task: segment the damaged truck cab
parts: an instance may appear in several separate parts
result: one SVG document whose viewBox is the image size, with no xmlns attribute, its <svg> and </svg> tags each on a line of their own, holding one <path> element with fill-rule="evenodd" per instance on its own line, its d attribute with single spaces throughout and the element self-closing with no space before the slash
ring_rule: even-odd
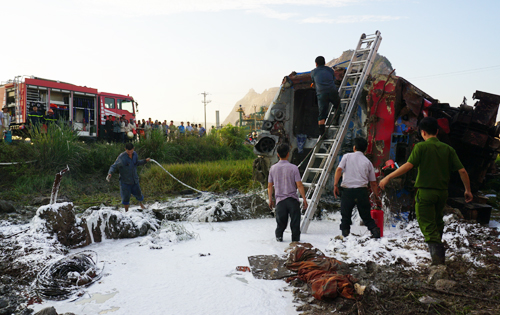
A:
<svg viewBox="0 0 530 315">
<path fill-rule="evenodd" d="M 452 107 L 448 104 L 440 102 L 401 77 L 394 75 L 392 71 L 374 66 L 357 103 L 357 109 L 348 123 L 348 130 L 335 163 L 336 166 L 342 155 L 352 151 L 352 139 L 358 135 L 368 140 L 367 158 L 372 162 L 379 180 L 406 162 L 415 144 L 422 140 L 418 132 L 418 125 L 423 117 L 431 116 L 437 119 L 440 127 L 438 138 L 453 147 L 470 176 L 472 192 L 476 194 L 493 166 L 496 158 L 500 152 L 500 130 L 496 119 L 501 96 L 480 91 L 476 91 L 473 96 L 476 102 L 472 107 L 463 102 L 459 107 Z M 276 148 L 283 143 L 288 143 L 291 148 L 289 159 L 291 163 L 298 165 L 302 174 L 305 168 L 305 159 L 318 141 L 319 135 L 317 116 L 318 108 L 315 89 L 311 87 L 310 72 L 300 73 L 294 72 L 284 78 L 278 93 L 266 113 L 260 134 L 254 148 L 254 152 L 257 156 L 254 162 L 254 179 L 266 185 L 269 167 L 277 161 Z M 385 205 L 393 214 L 411 210 L 414 203 L 414 183 L 416 172 L 412 171 L 399 178 L 393 179 L 384 194 Z M 474 208 L 463 203 L 463 187 L 457 173 L 450 182 L 448 204 L 456 208 Z M 339 64 L 334 67 L 337 86 L 339 85 L 346 70 Z M 332 191 L 332 175 L 325 186 L 328 193 Z"/>
</svg>

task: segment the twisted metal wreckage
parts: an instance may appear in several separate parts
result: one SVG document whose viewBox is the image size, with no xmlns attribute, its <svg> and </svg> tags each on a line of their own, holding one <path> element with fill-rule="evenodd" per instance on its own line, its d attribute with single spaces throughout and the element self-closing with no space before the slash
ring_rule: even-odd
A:
<svg viewBox="0 0 530 315">
<path fill-rule="evenodd" d="M 454 148 L 470 176 L 472 191 L 475 196 L 491 170 L 500 151 L 500 123 L 495 123 L 501 96 L 480 91 L 474 92 L 473 99 L 477 100 L 474 106 L 466 105 L 466 98 L 459 107 L 452 107 L 446 103 L 441 103 L 405 79 L 390 73 L 380 75 L 381 69 L 371 71 L 358 102 L 357 110 L 349 122 L 347 134 L 342 144 L 334 169 L 342 155 L 352 151 L 353 139 L 358 136 L 365 137 L 369 143 L 366 155 L 372 162 L 376 170 L 376 176 L 384 176 L 406 162 L 415 143 L 421 141 L 418 131 L 418 123 L 423 117 L 432 116 L 438 120 L 440 128 L 439 139 Z M 276 149 L 281 143 L 289 143 L 292 149 L 289 156 L 290 162 L 298 165 L 302 174 L 307 164 L 307 157 L 319 139 L 319 131 L 317 123 L 318 108 L 315 88 L 311 87 L 310 72 L 298 73 L 294 72 L 284 78 L 278 93 L 265 115 L 262 131 L 257 140 L 254 151 L 257 156 L 253 166 L 255 180 L 266 183 L 270 166 L 278 161 Z M 477 197 L 472 204 L 466 204 L 462 198 L 464 189 L 457 173 L 450 183 L 448 204 L 460 210 L 467 219 L 475 219 L 481 223 L 488 223 L 492 208 Z M 396 214 L 408 211 L 413 208 L 413 188 L 416 171 L 394 180 L 384 194 L 392 213 Z M 343 63 L 333 66 L 337 86 L 342 81 L 347 64 Z M 326 183 L 326 191 L 332 191 L 332 175 Z"/>
</svg>

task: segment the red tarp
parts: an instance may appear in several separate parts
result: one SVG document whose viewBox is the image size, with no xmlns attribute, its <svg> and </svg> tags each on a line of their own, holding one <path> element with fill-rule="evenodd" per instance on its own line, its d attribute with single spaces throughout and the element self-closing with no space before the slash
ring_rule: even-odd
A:
<svg viewBox="0 0 530 315">
<path fill-rule="evenodd" d="M 344 298 L 357 300 L 358 296 L 354 288 L 354 284 L 359 281 L 351 275 L 338 274 L 337 270 L 344 264 L 333 258 L 326 257 L 321 251 L 315 248 L 310 243 L 298 243 L 290 252 L 286 265 L 288 269 L 297 271 L 297 276 L 287 278 L 287 283 L 295 279 L 299 279 L 309 284 L 312 290 L 312 294 L 316 299 L 321 300 L 327 298 L 331 299 L 341 295 Z"/>
</svg>

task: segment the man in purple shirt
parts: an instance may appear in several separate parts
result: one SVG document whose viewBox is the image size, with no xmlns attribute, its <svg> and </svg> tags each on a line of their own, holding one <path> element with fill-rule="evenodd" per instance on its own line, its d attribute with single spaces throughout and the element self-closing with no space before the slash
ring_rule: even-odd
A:
<svg viewBox="0 0 530 315">
<path fill-rule="evenodd" d="M 275 231 L 276 240 L 280 242 L 283 241 L 283 233 L 287 226 L 289 216 L 291 220 L 290 226 L 292 235 L 292 241 L 296 242 L 300 241 L 300 225 L 301 213 L 297 192 L 297 188 L 303 199 L 303 208 L 307 210 L 307 202 L 298 167 L 288 162 L 289 148 L 289 144 L 283 144 L 278 147 L 277 152 L 280 161 L 271 167 L 268 179 L 268 188 L 269 206 L 272 210 L 275 203 L 273 199 L 273 188 L 275 193 L 276 207 L 276 217 L 277 227 Z"/>
</svg>

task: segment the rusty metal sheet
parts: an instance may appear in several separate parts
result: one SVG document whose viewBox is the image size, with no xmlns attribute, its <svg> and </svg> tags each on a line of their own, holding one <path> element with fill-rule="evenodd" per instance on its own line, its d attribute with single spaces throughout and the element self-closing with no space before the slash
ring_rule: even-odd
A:
<svg viewBox="0 0 530 315">
<path fill-rule="evenodd" d="M 485 147 L 488 141 L 489 136 L 485 134 L 478 132 L 470 130 L 467 130 L 464 134 L 462 140 L 463 142 L 483 148 Z"/>
<path fill-rule="evenodd" d="M 275 255 L 258 255 L 254 256 L 249 256 L 248 259 L 251 269 L 253 276 L 257 279 L 273 280 L 280 279 L 296 275 L 296 273 L 286 268 L 285 265 L 286 259 Z"/>
</svg>

